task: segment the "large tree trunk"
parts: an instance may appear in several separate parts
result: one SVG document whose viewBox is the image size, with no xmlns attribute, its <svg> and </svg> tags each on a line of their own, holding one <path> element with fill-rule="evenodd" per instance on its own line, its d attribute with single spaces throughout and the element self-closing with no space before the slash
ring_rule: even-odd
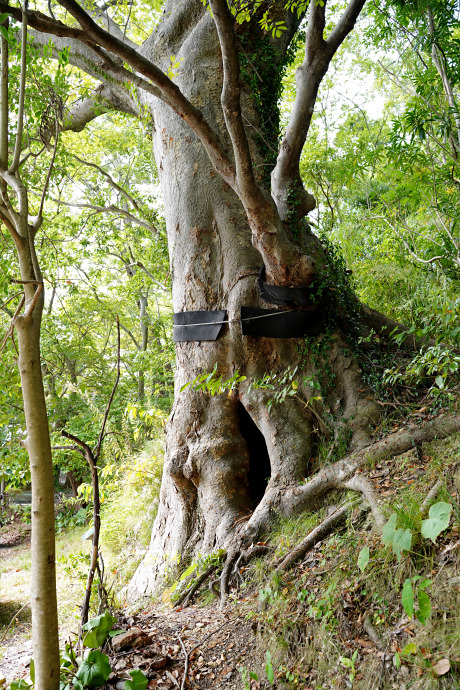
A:
<svg viewBox="0 0 460 690">
<path fill-rule="evenodd" d="M 344 354 L 344 337 L 338 329 L 330 335 L 324 356 L 336 378 L 332 389 L 302 339 L 242 337 L 239 321 L 225 325 L 216 342 L 186 342 L 177 344 L 176 400 L 168 423 L 164 472 L 159 507 L 149 551 L 129 586 L 130 597 L 154 592 L 166 571 L 180 558 L 229 546 L 238 529 L 245 522 L 245 539 L 255 538 L 267 525 L 281 487 L 299 483 L 307 474 L 320 439 L 333 433 L 324 420 L 326 407 L 337 420 L 353 418 L 353 446 L 366 444 L 376 409 L 360 379 L 359 368 L 353 358 Z M 251 241 L 251 231 L 243 206 L 229 186 L 216 174 L 198 138 L 168 106 L 153 98 L 148 104 L 155 121 L 154 149 L 164 196 L 173 281 L 173 311 L 226 310 L 230 320 L 239 318 L 241 305 L 269 308 L 259 295 L 257 279 L 263 260 Z M 176 81 L 186 96 L 204 111 L 205 118 L 216 128 L 224 141 L 228 141 L 219 99 L 222 88 L 221 52 L 214 22 L 200 3 L 191 1 L 175 8 L 171 2 L 158 33 L 160 38 L 149 57 L 166 70 L 170 54 L 183 58 Z M 298 395 L 268 409 L 267 403 L 272 394 L 266 390 L 248 391 L 248 383 L 269 373 L 300 365 Z M 238 371 L 248 379 L 234 392 L 212 397 L 189 387 L 180 393 L 181 386 L 215 367 L 226 379 Z M 270 172 L 267 158 L 258 149 L 254 133 L 262 129 L 258 108 L 246 91 L 243 95 L 243 110 L 251 141 L 253 158 L 266 180 Z M 300 381 L 306 375 L 318 377 L 324 386 L 324 404 L 314 411 L 306 402 L 313 392 Z M 268 39 L 254 36 L 247 51 L 274 48 Z M 322 251 L 305 225 L 304 235 Z M 276 100 L 276 85 L 264 83 L 260 88 L 272 89 Z M 273 122 L 272 143 L 277 144 L 276 122 Z M 275 47 L 279 55 L 285 49 L 281 43 Z"/>
</svg>

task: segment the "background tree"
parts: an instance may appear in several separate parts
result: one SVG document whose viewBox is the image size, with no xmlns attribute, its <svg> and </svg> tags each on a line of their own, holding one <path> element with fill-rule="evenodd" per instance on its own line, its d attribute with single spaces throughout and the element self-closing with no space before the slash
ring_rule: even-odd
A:
<svg viewBox="0 0 460 690">
<path fill-rule="evenodd" d="M 54 525 L 54 494 L 51 449 L 41 367 L 40 344 L 40 330 L 44 301 L 44 285 L 35 245 L 35 237 L 43 221 L 43 207 L 51 176 L 59 138 L 60 101 L 58 96 L 48 112 L 48 122 L 54 126 L 49 133 L 55 140 L 46 161 L 39 161 L 44 170 L 40 199 L 35 207 L 31 204 L 29 191 L 23 180 L 37 173 L 33 166 L 28 172 L 31 154 L 36 160 L 42 151 L 31 150 L 23 156 L 23 138 L 27 139 L 28 132 L 25 128 L 25 97 L 27 77 L 27 63 L 34 51 L 27 51 L 27 9 L 22 10 L 23 28 L 19 54 L 9 56 L 9 42 L 14 46 L 18 32 L 8 30 L 8 22 L 2 26 L 1 39 L 2 49 L 0 145 L 0 218 L 6 227 L 15 246 L 20 277 L 10 281 L 22 289 L 9 300 L 16 307 L 2 345 L 10 338 L 16 348 L 15 331 L 19 341 L 17 350 L 27 435 L 23 442 L 29 457 L 32 486 L 32 577 L 31 588 L 32 634 L 35 668 L 35 687 L 41 690 L 58 688 L 60 671 L 56 591 Z M 10 96 L 9 92 L 15 73 L 18 87 Z M 57 87 L 63 87 L 62 73 L 57 72 L 56 80 Z M 10 120 L 11 111 L 16 116 Z M 14 137 L 9 131 L 14 128 Z"/>
</svg>

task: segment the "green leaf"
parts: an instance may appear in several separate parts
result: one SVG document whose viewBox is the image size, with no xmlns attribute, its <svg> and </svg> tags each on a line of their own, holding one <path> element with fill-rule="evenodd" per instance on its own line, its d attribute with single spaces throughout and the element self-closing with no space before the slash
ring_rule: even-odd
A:
<svg viewBox="0 0 460 690">
<path fill-rule="evenodd" d="M 108 657 L 100 651 L 93 649 L 83 661 L 77 673 L 77 677 L 81 682 L 84 685 L 91 687 L 96 687 L 104 684 L 108 680 L 111 670 Z"/>
<path fill-rule="evenodd" d="M 274 684 L 274 674 L 271 657 L 271 653 L 268 649 L 266 652 L 266 668 L 265 666 L 267 678 L 270 684 Z"/>
<path fill-rule="evenodd" d="M 370 556 L 370 552 L 369 547 L 364 547 L 360 552 L 359 554 L 357 563 L 359 568 L 361 572 L 365 572 L 364 571 L 369 561 Z"/>
<path fill-rule="evenodd" d="M 396 525 L 397 517 L 396 513 L 393 513 L 388 521 L 385 525 L 382 532 L 382 541 L 386 544 L 390 544 L 393 542 L 393 538 L 396 530 Z"/>
<path fill-rule="evenodd" d="M 419 590 L 423 590 L 425 589 L 432 584 L 432 580 L 430 579 L 425 579 L 421 581 L 418 586 Z"/>
<path fill-rule="evenodd" d="M 431 602 L 429 596 L 423 591 L 418 591 L 418 598 L 419 610 L 417 613 L 417 617 L 419 621 L 423 624 L 425 623 L 426 619 L 430 617 L 431 613 Z"/>
<path fill-rule="evenodd" d="M 404 583 L 402 591 L 402 604 L 407 614 L 412 618 L 414 613 L 414 595 L 411 581 L 408 577 Z"/>
<path fill-rule="evenodd" d="M 127 680 L 124 686 L 124 690 L 144 690 L 147 686 L 148 682 L 148 678 L 139 669 L 135 669 L 128 672 L 130 673 L 132 680 Z"/>
<path fill-rule="evenodd" d="M 439 375 L 440 376 L 437 376 L 435 380 L 435 384 L 442 390 L 444 389 L 444 381 L 443 377 Z"/>
<path fill-rule="evenodd" d="M 83 626 L 83 630 L 89 630 L 88 634 L 83 638 L 83 643 L 86 647 L 95 648 L 100 647 L 104 642 L 108 633 L 112 628 L 114 623 L 116 622 L 116 618 L 112 616 L 107 612 L 102 615 L 94 618 L 89 621 Z"/>
<path fill-rule="evenodd" d="M 32 687 L 32 686 L 22 679 L 18 679 L 20 680 L 13 680 L 8 688 L 8 690 L 27 690 Z"/>
<path fill-rule="evenodd" d="M 30 661 L 30 677 L 33 685 L 35 682 L 35 668 L 34 661 L 32 658 Z"/>
<path fill-rule="evenodd" d="M 423 537 L 431 539 L 434 543 L 439 534 L 447 528 L 449 524 L 452 505 L 445 502 L 438 502 L 431 507 L 429 511 L 429 518 L 423 521 L 422 520 L 421 531 Z"/>
<path fill-rule="evenodd" d="M 395 531 L 392 544 L 393 549 L 398 559 L 399 560 L 403 551 L 409 551 L 411 547 L 412 541 L 412 532 L 408 529 L 399 529 Z"/>
<path fill-rule="evenodd" d="M 402 654 L 407 655 L 411 654 L 415 654 L 417 650 L 415 643 L 411 642 L 407 644 L 406 644 L 402 651 Z"/>
</svg>

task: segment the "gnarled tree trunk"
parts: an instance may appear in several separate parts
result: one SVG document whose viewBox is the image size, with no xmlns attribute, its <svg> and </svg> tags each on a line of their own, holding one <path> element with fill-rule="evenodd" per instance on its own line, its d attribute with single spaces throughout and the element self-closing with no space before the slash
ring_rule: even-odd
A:
<svg viewBox="0 0 460 690">
<path fill-rule="evenodd" d="M 246 539 L 255 539 L 279 505 L 279 488 L 299 483 L 309 472 L 310 464 L 321 440 L 335 432 L 325 419 L 332 416 L 338 424 L 347 418 L 353 430 L 352 446 L 366 443 L 377 408 L 362 383 L 357 363 L 345 353 L 346 339 L 338 327 L 323 340 L 323 372 L 313 356 L 314 338 L 307 347 L 303 339 L 241 336 L 240 306 L 274 307 L 261 299 L 257 282 L 263 260 L 253 244 L 247 216 L 239 198 L 214 170 L 200 141 L 170 108 L 156 99 L 147 100 L 155 122 L 155 155 L 162 185 L 171 257 L 174 312 L 226 309 L 230 323 L 224 326 L 218 341 L 177 343 L 176 400 L 168 423 L 166 456 L 159 508 L 148 553 L 129 586 L 130 596 L 152 593 L 176 559 L 229 546 L 243 523 Z M 224 141 L 228 141 L 220 100 L 222 88 L 222 58 L 217 32 L 211 17 L 198 3 L 188 3 L 172 10 L 158 30 L 161 40 L 150 58 L 166 70 L 170 53 L 183 58 L 176 82 L 190 101 L 201 108 L 205 116 Z M 270 142 L 264 141 L 269 130 L 259 103 L 272 95 L 272 113 L 276 113 L 276 79 L 280 79 L 287 39 L 275 41 L 261 34 L 248 36 L 241 32 L 239 39 L 249 54 L 266 51 L 273 61 L 269 70 L 254 72 L 249 60 L 243 76 L 243 115 L 250 138 L 251 152 L 260 181 L 270 174 L 270 146 L 277 146 L 277 119 L 271 123 Z M 298 395 L 288 396 L 282 405 L 266 406 L 273 394 L 263 389 L 248 391 L 249 382 L 294 366 L 300 367 Z M 248 378 L 237 390 L 214 397 L 189 387 L 181 392 L 182 386 L 217 365 L 217 372 L 227 379 L 237 371 Z M 297 245 L 301 251 L 307 242 L 324 264 L 325 257 L 318 241 L 304 224 Z M 305 376 L 318 378 L 324 386 L 324 403 L 307 403 L 315 392 L 302 381 Z M 259 93 L 250 93 L 247 83 L 255 78 L 267 80 L 259 85 Z M 335 377 L 329 382 L 324 367 Z"/>
</svg>

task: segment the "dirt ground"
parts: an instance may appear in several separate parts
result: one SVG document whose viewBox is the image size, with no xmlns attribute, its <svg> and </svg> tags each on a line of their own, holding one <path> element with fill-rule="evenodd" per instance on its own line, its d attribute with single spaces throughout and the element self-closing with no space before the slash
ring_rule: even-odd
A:
<svg viewBox="0 0 460 690">
<path fill-rule="evenodd" d="M 181 687 L 187 662 L 187 688 L 205 689 L 210 688 L 236 690 L 244 687 L 242 673 L 254 670 L 258 664 L 256 645 L 251 643 L 253 636 L 251 624 L 230 606 L 222 612 L 216 604 L 205 607 L 194 606 L 176 610 L 149 606 L 137 614 L 120 611 L 117 615 L 119 629 L 132 630 L 134 637 L 139 628 L 147 635 L 142 648 L 114 651 L 109 643 L 104 651 L 110 656 L 113 673 L 106 688 L 122 688 L 125 680 L 130 679 L 129 669 L 140 668 L 149 678 L 149 690 L 156 688 L 163 690 Z M 0 599 L 0 689 L 5 687 L 14 679 L 29 679 L 29 664 L 32 654 L 30 608 L 22 603 L 28 599 L 28 554 L 30 543 L 30 529 L 21 523 L 2 528 L 0 538 Z M 64 646 L 68 631 L 67 626 L 61 642 Z M 9 633 L 6 627 L 12 621 Z M 251 687 L 264 687 L 253 683 Z"/>
</svg>

